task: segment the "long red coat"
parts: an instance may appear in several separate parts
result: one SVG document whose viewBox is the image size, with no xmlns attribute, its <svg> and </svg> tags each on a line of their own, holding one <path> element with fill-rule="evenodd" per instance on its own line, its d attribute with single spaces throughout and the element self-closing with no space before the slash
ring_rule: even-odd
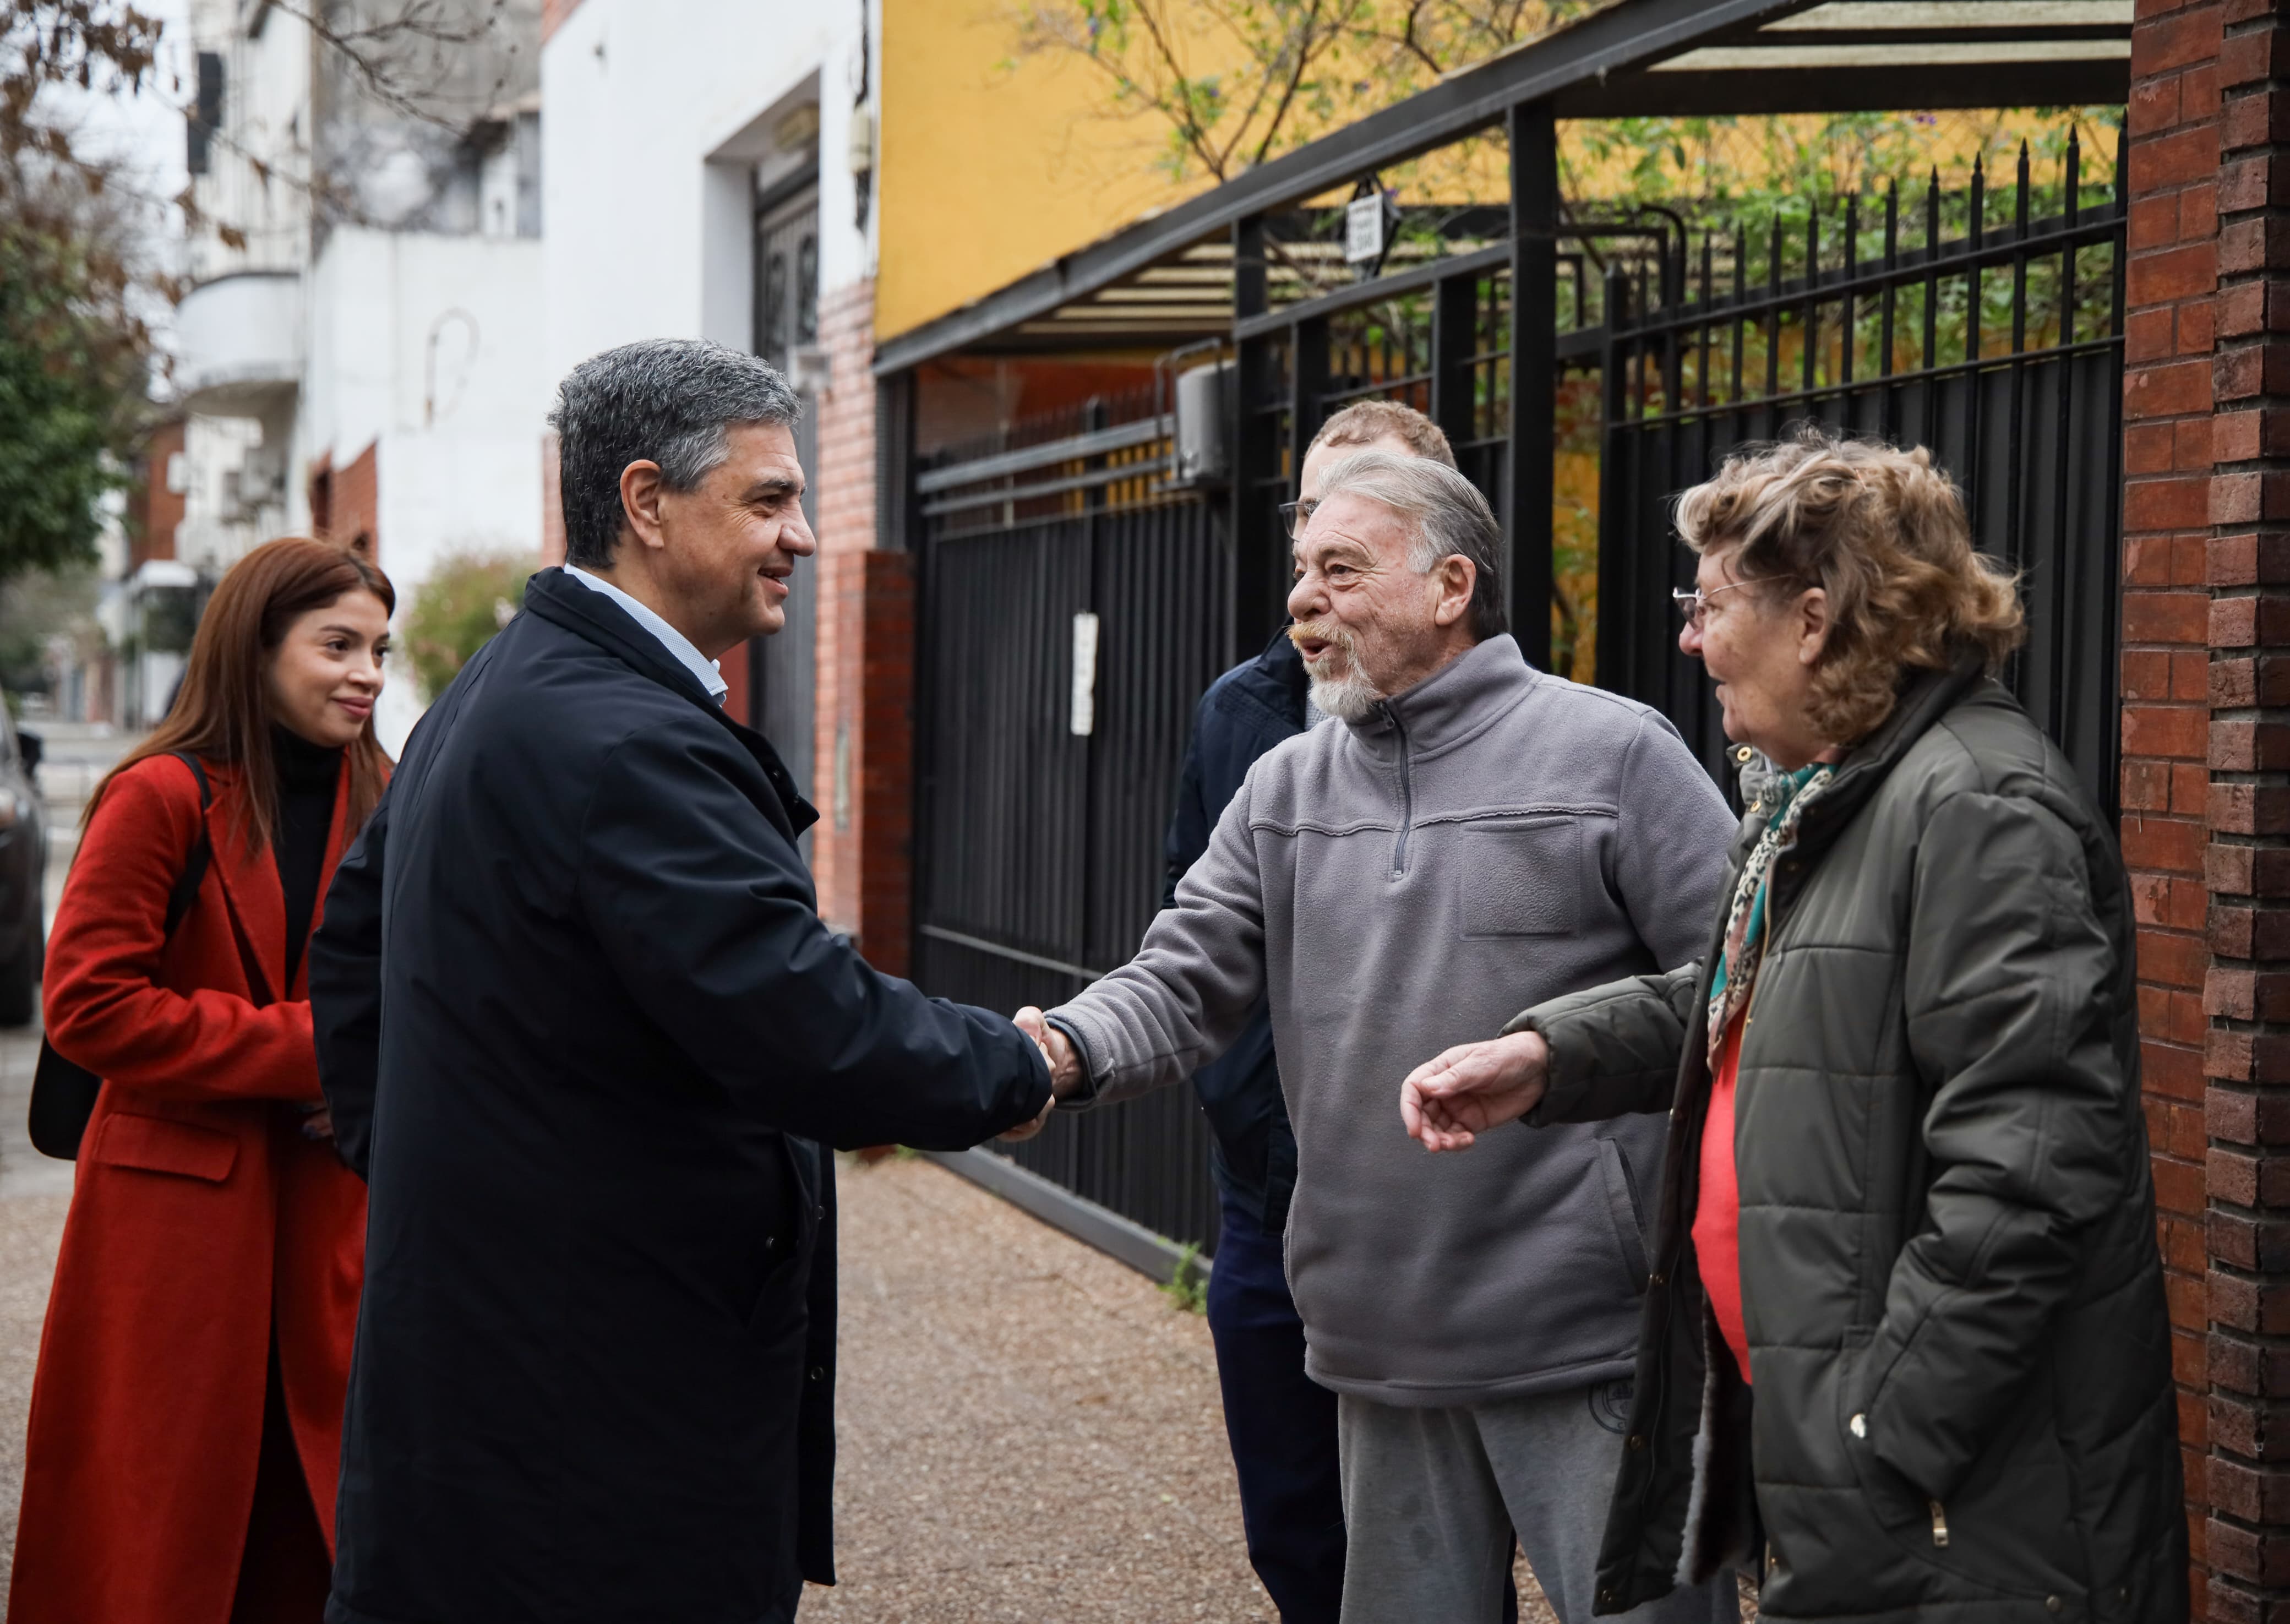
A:
<svg viewBox="0 0 2290 1624">
<path fill-rule="evenodd" d="M 150 757 L 115 779 L 87 831 L 63 893 L 44 978 L 46 1028 L 59 1051 L 106 1079 L 84 1140 L 39 1355 L 8 1618 L 15 1624 L 221 1624 L 229 1617 L 255 1487 L 274 1317 L 286 1412 L 330 1552 L 332 1546 L 340 1428 L 364 1260 L 365 1188 L 283 1102 L 316 1102 L 320 1096 L 304 978 L 284 987 L 284 900 L 272 853 L 249 850 L 235 817 L 243 790 L 235 771 L 210 765 L 212 861 L 195 900 L 162 951 L 165 908 L 201 817 L 196 783 L 182 762 Z M 342 851 L 344 782 L 324 868 L 329 880 Z"/>
</svg>

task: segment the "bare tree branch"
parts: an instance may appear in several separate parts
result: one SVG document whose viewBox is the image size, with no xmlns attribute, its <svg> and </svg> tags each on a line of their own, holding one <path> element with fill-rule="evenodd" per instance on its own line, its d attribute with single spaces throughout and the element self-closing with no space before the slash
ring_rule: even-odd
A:
<svg viewBox="0 0 2290 1624">
<path fill-rule="evenodd" d="M 1021 52 L 1052 51 L 1085 56 L 1114 83 L 1123 115 L 1149 109 L 1168 126 L 1181 175 L 1188 163 L 1218 182 L 1332 126 L 1397 100 L 1437 78 L 1587 9 L 1593 0 L 1044 0 L 1015 12 Z M 1226 46 L 1215 55 L 1236 65 L 1216 77 L 1197 77 L 1187 68 L 1186 29 L 1205 24 Z M 1236 95 L 1225 86 L 1245 75 L 1247 87 Z M 1341 62 L 1342 75 L 1318 71 Z"/>
<path fill-rule="evenodd" d="M 423 97 L 435 95 L 444 81 L 444 59 L 427 85 L 417 87 L 408 83 L 405 53 L 408 46 L 466 48 L 479 44 L 495 30 L 506 0 L 491 0 L 481 18 L 475 20 L 452 20 L 459 12 L 450 0 L 401 0 L 396 11 L 371 24 L 338 28 L 325 20 L 324 5 L 288 0 L 268 0 L 275 10 L 300 22 L 354 69 L 371 95 L 396 112 L 458 134 L 465 132 L 470 120 L 453 120 L 424 104 Z M 508 76 L 505 66 L 484 102 L 494 101 Z"/>
<path fill-rule="evenodd" d="M 1207 132 L 1199 124 L 1192 80 L 1177 58 L 1151 0 L 1136 0 L 1135 12 L 1143 20 L 1158 57 L 1182 88 L 1181 132 L 1187 142 L 1219 181 L 1229 180 L 1224 154 L 1212 153 L 1207 143 Z"/>
<path fill-rule="evenodd" d="M 1301 36 L 1295 44 L 1293 68 L 1279 100 L 1268 121 L 1253 162 L 1260 165 L 1264 162 L 1285 121 L 1306 68 L 1317 52 L 1314 42 L 1315 27 L 1321 7 L 1321 0 L 1313 0 L 1312 11 L 1306 16 Z"/>
</svg>

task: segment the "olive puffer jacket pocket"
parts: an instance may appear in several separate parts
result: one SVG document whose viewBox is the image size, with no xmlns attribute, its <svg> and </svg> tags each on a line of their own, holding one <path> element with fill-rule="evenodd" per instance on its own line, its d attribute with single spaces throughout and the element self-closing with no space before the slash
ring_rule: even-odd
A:
<svg viewBox="0 0 2290 1624">
<path fill-rule="evenodd" d="M 1691 1236 L 1710 1079 L 1704 1057 L 1709 952 L 1700 964 L 1549 1002 L 1512 1023 L 1549 1041 L 1551 1086 L 1531 1121 L 1551 1124 L 1663 1108 L 1671 1112 L 1657 1254 L 1641 1332 L 1635 1404 L 1601 1561 L 1597 1612 L 1622 1612 L 1733 1557 L 1761 1570 L 1763 1614 L 1776 1619 L 2175 1621 L 2187 1616 L 2187 1548 L 2168 1333 L 2140 1085 L 2133 911 L 2117 846 L 2088 793 L 2009 694 L 1969 661 L 1911 680 L 1889 721 L 1848 756 L 1773 874 L 1773 932 L 1741 1046 L 1735 1124 L 1740 1268 L 1753 1386 L 1743 1393 L 1709 1317 Z M 1753 807 L 1734 852 L 1735 874 L 1763 826 Z"/>
</svg>

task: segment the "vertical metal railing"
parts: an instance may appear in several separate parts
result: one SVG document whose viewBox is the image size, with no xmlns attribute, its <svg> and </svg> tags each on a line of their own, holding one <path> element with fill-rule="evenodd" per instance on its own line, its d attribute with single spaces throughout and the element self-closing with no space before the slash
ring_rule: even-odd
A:
<svg viewBox="0 0 2290 1624">
<path fill-rule="evenodd" d="M 999 1010 L 1059 1004 L 1133 953 L 1159 903 L 1162 837 L 1196 701 L 1229 658 L 1232 567 L 1222 504 L 1170 484 L 1173 427 L 1148 392 L 1034 418 L 933 460 L 916 480 L 922 532 L 915 980 L 927 991 Z M 1057 1115 L 1044 1135 L 1007 1152 L 1020 1164 L 1173 1240 L 1213 1249 L 1215 1214 L 1205 1124 L 1189 1091 L 1170 1091 L 1104 1112 Z M 1077 715 L 1075 619 L 1095 617 L 1094 679 L 1086 717 Z"/>
<path fill-rule="evenodd" d="M 1881 254 L 1866 257 L 1862 199 L 1847 199 L 1833 219 L 1807 211 L 1799 265 L 1789 267 L 1782 221 L 1767 224 L 1763 276 L 1751 265 L 1750 230 L 1705 234 L 1697 252 L 1675 245 L 1657 268 L 1617 271 L 1609 282 L 1604 348 L 1605 424 L 1602 468 L 1600 683 L 1663 708 L 1718 772 L 1723 744 L 1705 683 L 1676 648 L 1666 590 L 1692 573 L 1668 522 L 1670 496 L 1707 476 L 1728 452 L 1806 422 L 1923 444 L 1962 489 L 1976 542 L 2022 575 L 2030 634 L 2006 676 L 2106 807 L 2116 804 L 2117 606 L 2125 209 L 2122 194 L 2086 200 L 2078 144 L 2070 138 L 2054 212 L 2038 219 L 2030 156 L 2022 149 L 2008 225 L 1993 227 L 1984 165 L 1961 200 L 1961 236 L 1944 235 L 1951 202 L 1934 176 L 1924 199 L 1922 244 L 1904 245 L 1898 186 L 1884 196 Z"/>
</svg>

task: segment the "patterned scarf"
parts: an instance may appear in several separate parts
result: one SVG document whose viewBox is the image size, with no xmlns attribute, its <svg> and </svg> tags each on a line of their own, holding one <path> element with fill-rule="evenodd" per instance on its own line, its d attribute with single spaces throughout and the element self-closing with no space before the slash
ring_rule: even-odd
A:
<svg viewBox="0 0 2290 1624">
<path fill-rule="evenodd" d="M 1792 772 L 1774 772 L 1760 791 L 1760 804 L 1770 807 L 1766 827 L 1743 869 L 1734 892 L 1720 960 L 1712 980 L 1709 1006 L 1707 1044 L 1709 1064 L 1715 1068 L 1731 1021 L 1750 1002 L 1766 945 L 1770 871 L 1780 855 L 1793 847 L 1803 812 L 1835 778 L 1835 767 L 1816 763 Z"/>
</svg>

